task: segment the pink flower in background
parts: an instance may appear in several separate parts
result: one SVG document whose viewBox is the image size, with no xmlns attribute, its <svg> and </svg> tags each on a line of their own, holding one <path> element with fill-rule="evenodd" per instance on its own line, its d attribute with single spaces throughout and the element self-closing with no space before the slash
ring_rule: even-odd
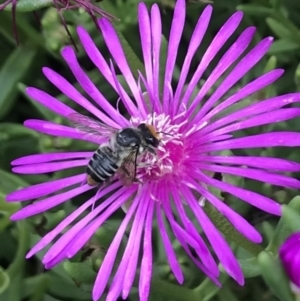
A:
<svg viewBox="0 0 300 301">
<path fill-rule="evenodd" d="M 195 264 L 218 285 L 219 270 L 218 265 L 196 227 L 187 215 L 186 208 L 189 207 L 227 273 L 240 284 L 244 285 L 244 278 L 236 258 L 222 235 L 210 220 L 203 209 L 205 202 L 209 202 L 226 217 L 239 232 L 255 243 L 261 242 L 261 235 L 252 225 L 214 195 L 208 188 L 214 187 L 271 214 L 280 215 L 280 205 L 270 198 L 216 179 L 211 176 L 214 172 L 252 179 L 283 187 L 300 189 L 300 181 L 280 173 L 300 171 L 300 164 L 286 160 L 268 157 L 221 155 L 219 151 L 282 146 L 291 147 L 300 145 L 300 134 L 286 131 L 270 132 L 235 138 L 233 132 L 286 120 L 300 116 L 300 109 L 284 107 L 300 100 L 300 93 L 283 95 L 252 103 L 237 111 L 224 116 L 223 112 L 238 102 L 271 84 L 281 76 L 283 71 L 279 69 L 271 71 L 252 81 L 223 100 L 224 96 L 267 52 L 273 40 L 269 36 L 245 53 L 255 33 L 255 27 L 246 28 L 221 58 L 198 92 L 195 94 L 198 83 L 212 60 L 238 27 L 243 13 L 237 12 L 230 17 L 216 35 L 204 54 L 196 70 L 189 81 L 191 62 L 201 42 L 210 21 L 212 6 L 207 6 L 199 18 L 191 38 L 176 87 L 171 84 L 178 49 L 185 22 L 185 0 L 177 0 L 168 45 L 163 88 L 159 89 L 160 57 L 162 26 L 159 8 L 154 3 L 149 14 L 144 3 L 139 3 L 138 20 L 145 71 L 136 81 L 129 67 L 117 35 L 110 22 L 104 18 L 99 20 L 99 26 L 110 55 L 124 77 L 131 91 L 131 99 L 118 80 L 112 62 L 107 63 L 87 32 L 81 26 L 77 30 L 80 40 L 87 55 L 118 94 L 131 117 L 128 121 L 109 103 L 80 66 L 71 47 L 66 47 L 61 53 L 82 88 L 94 102 L 88 100 L 64 78 L 49 68 L 43 68 L 44 76 L 65 95 L 105 124 L 116 129 L 137 125 L 144 122 L 153 125 L 160 134 L 161 140 L 155 155 L 147 152 L 138 158 L 142 167 L 137 169 L 138 182 L 126 187 L 119 179 L 95 192 L 97 199 L 107 197 L 102 203 L 95 203 L 95 196 L 85 202 L 39 241 L 28 254 L 29 258 L 54 241 L 42 260 L 46 268 L 51 268 L 63 260 L 74 256 L 89 240 L 98 228 L 119 208 L 126 207 L 126 214 L 109 248 L 98 273 L 93 290 L 93 299 L 98 300 L 103 293 L 112 272 L 118 249 L 127 226 L 132 222 L 131 229 L 127 245 L 109 289 L 107 300 L 116 300 L 120 294 L 125 299 L 131 290 L 137 269 L 140 269 L 139 288 L 140 300 L 148 300 L 152 270 L 152 221 L 156 218 L 161 237 L 172 272 L 179 283 L 183 283 L 184 277 L 163 221 L 165 215 L 175 236 Z M 82 167 L 82 173 L 77 175 L 20 189 L 7 196 L 9 202 L 39 199 L 40 200 L 23 208 L 12 216 L 13 221 L 23 219 L 50 209 L 94 188 L 82 183 L 86 176 L 85 169 L 93 153 L 80 151 L 31 155 L 13 161 L 13 172 L 23 174 L 36 174 L 54 172 L 73 167 Z M 95 143 L 95 151 L 100 144 L 108 141 L 109 136 L 106 132 L 89 136 L 75 128 L 41 120 L 27 120 L 24 126 L 49 135 L 86 140 Z M 26 90 L 29 96 L 57 114 L 67 118 L 76 111 L 45 92 L 31 87 Z M 86 210 L 86 216 L 65 230 Z M 208 98 L 208 92 L 217 81 L 221 81 Z M 138 262 L 139 251 L 142 251 L 142 261 Z M 231 68 L 229 74 L 222 79 L 223 74 Z M 192 255 L 190 247 L 196 251 Z"/>
<path fill-rule="evenodd" d="M 291 235 L 290 235 L 282 245 L 280 248 L 279 253 L 280 258 L 282 262 L 286 272 L 291 281 L 298 287 L 298 292 L 299 294 L 300 282 L 300 233 L 295 233 Z"/>
</svg>

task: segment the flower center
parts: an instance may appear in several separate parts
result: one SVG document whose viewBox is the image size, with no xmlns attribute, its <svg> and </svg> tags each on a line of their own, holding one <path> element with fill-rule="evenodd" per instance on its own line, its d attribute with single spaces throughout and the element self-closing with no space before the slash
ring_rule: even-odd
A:
<svg viewBox="0 0 300 301">
<path fill-rule="evenodd" d="M 136 126 L 142 123 L 150 124 L 153 125 L 160 136 L 160 143 L 156 151 L 156 155 L 146 152 L 138 158 L 137 177 L 138 180 L 143 183 L 150 181 L 156 181 L 163 177 L 172 177 L 179 174 L 181 167 L 181 163 L 184 157 L 184 152 L 185 148 L 184 143 L 185 139 L 181 131 L 181 128 L 185 122 L 180 124 L 173 124 L 169 115 L 162 114 L 158 115 L 154 113 L 153 115 L 148 115 L 145 121 L 138 118 L 132 118 L 131 120 L 132 124 Z"/>
</svg>

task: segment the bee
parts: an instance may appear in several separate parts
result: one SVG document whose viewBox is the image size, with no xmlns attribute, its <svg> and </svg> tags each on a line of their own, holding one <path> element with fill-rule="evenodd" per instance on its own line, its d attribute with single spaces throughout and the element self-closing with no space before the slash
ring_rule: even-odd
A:
<svg viewBox="0 0 300 301">
<path fill-rule="evenodd" d="M 87 166 L 86 171 L 86 180 L 89 186 L 95 186 L 103 183 L 111 179 L 117 172 L 119 173 L 132 183 L 136 181 L 136 173 L 138 156 L 146 152 L 149 152 L 155 155 L 156 153 L 155 149 L 157 148 L 160 142 L 159 134 L 152 125 L 144 123 L 139 124 L 137 127 L 129 127 L 118 129 L 109 126 L 90 117 L 76 113 L 71 113 L 68 117 L 75 127 L 91 136 L 101 137 L 105 136 L 109 137 L 109 141 L 100 145 L 94 153 Z"/>
</svg>

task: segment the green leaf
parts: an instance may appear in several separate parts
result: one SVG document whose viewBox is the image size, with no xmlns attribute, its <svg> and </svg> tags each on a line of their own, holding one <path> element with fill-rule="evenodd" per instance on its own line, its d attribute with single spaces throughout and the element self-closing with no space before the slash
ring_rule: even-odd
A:
<svg viewBox="0 0 300 301">
<path fill-rule="evenodd" d="M 0 185 L 0 191 L 6 194 L 12 192 L 12 191 L 22 187 L 28 186 L 28 183 L 23 180 L 17 176 L 10 173 L 4 171 L 0 169 L 0 180 L 1 178 Z"/>
<path fill-rule="evenodd" d="M 93 284 L 94 281 L 96 277 L 96 273 L 93 269 L 93 267 L 92 260 L 89 258 L 83 262 L 70 262 L 68 261 L 64 262 L 63 266 L 68 275 L 78 284 Z"/>
<path fill-rule="evenodd" d="M 6 139 L 12 139 L 19 138 L 22 136 L 30 136 L 34 138 L 39 138 L 39 134 L 36 132 L 32 130 L 27 128 L 20 124 L 6 122 L 0 124 L 0 141 Z"/>
<path fill-rule="evenodd" d="M 198 297 L 197 301 L 198 300 L 204 301 L 208 301 L 211 299 L 220 291 L 220 287 L 219 287 L 208 278 L 206 278 L 199 286 L 194 289 L 194 291 Z M 220 283 L 223 285 L 226 283 L 229 278 L 228 274 L 226 273 L 221 273 L 219 279 Z M 190 299 L 185 299 L 188 300 Z"/>
<path fill-rule="evenodd" d="M 250 278 L 255 277 L 261 274 L 260 266 L 258 264 L 256 256 L 251 258 L 238 260 L 242 269 L 245 278 Z"/>
<path fill-rule="evenodd" d="M 300 47 L 300 45 L 292 41 L 285 39 L 280 39 L 275 41 L 274 41 L 271 46 L 268 53 L 271 54 L 276 54 L 284 52 L 294 51 L 299 49 Z"/>
<path fill-rule="evenodd" d="M 4 229 L 11 223 L 10 218 L 11 214 L 15 212 L 20 208 L 20 204 L 18 203 L 14 203 L 6 202 L 5 199 L 5 195 L 4 193 L 0 191 L 0 232 Z"/>
<path fill-rule="evenodd" d="M 274 253 L 275 254 L 282 243 L 291 233 L 292 232 L 290 228 L 289 223 L 286 222 L 287 216 L 286 216 L 284 220 L 283 216 L 278 223 L 273 236 L 266 249 L 266 250 Z M 300 212 L 300 196 L 296 196 L 298 197 L 293 198 L 288 205 L 289 209 L 296 212 Z"/>
<path fill-rule="evenodd" d="M 17 90 L 16 89 L 17 84 L 23 77 L 28 71 L 33 61 L 36 54 L 36 50 L 25 47 L 17 47 L 11 54 L 2 67 L 0 71 L 0 108 L 1 106 L 0 114 L 0 118 L 6 115 L 6 114 L 11 108 L 13 106 Z"/>
<path fill-rule="evenodd" d="M 300 86 L 300 65 L 299 63 L 296 69 L 294 79 L 295 77 L 295 82 L 298 87 Z"/>
<path fill-rule="evenodd" d="M 4 269 L 0 266 L 0 295 L 8 288 L 10 281 L 9 275 L 8 275 Z"/>
<path fill-rule="evenodd" d="M 272 292 L 282 301 L 294 301 L 290 287 L 288 278 L 287 278 L 282 266 L 280 260 L 269 253 L 270 252 L 262 251 L 258 256 L 257 260 L 260 267 L 262 275 L 266 283 L 269 287 Z"/>
<path fill-rule="evenodd" d="M 268 18 L 267 17 L 266 22 L 272 31 L 280 38 L 285 39 L 285 38 L 290 36 L 291 34 L 290 30 L 288 29 L 284 26 L 278 21 L 272 18 Z"/>
<path fill-rule="evenodd" d="M 277 59 L 276 56 L 271 56 L 268 60 L 265 66 L 263 73 L 266 73 L 271 71 L 276 68 L 277 63 Z"/>
<path fill-rule="evenodd" d="M 47 291 L 50 295 L 59 299 L 60 300 L 68 299 L 71 300 L 85 300 L 90 301 L 91 299 L 91 294 L 88 292 L 86 292 L 79 288 L 75 286 L 73 282 L 70 279 L 69 281 L 62 277 L 52 269 L 48 274 L 50 278 L 50 283 Z"/>
<path fill-rule="evenodd" d="M 270 15 L 273 13 L 273 9 L 271 8 L 261 6 L 254 4 L 242 4 L 244 5 L 239 5 L 235 8 L 238 10 L 244 11 L 246 13 L 250 15 L 258 16 L 265 16 Z"/>
<path fill-rule="evenodd" d="M 54 5 L 54 1 L 52 0 L 18 0 L 17 2 L 16 11 L 19 12 L 29 12 L 44 8 L 50 6 Z M 4 10 L 9 11 L 13 10 L 12 9 L 12 5 L 10 4 L 8 4 L 5 8 Z"/>
<path fill-rule="evenodd" d="M 295 211 L 295 209 L 290 207 L 291 206 L 283 205 L 282 208 L 282 219 L 286 226 L 293 232 L 295 232 L 300 231 L 300 212 Z"/>
</svg>

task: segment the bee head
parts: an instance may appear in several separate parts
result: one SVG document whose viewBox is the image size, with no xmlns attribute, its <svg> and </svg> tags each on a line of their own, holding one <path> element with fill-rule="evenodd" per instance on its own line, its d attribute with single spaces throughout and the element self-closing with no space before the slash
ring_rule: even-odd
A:
<svg viewBox="0 0 300 301">
<path fill-rule="evenodd" d="M 138 126 L 138 127 L 141 131 L 142 135 L 146 142 L 149 146 L 158 147 L 160 140 L 159 136 L 156 130 L 153 126 L 148 124 L 143 123 Z"/>
</svg>

